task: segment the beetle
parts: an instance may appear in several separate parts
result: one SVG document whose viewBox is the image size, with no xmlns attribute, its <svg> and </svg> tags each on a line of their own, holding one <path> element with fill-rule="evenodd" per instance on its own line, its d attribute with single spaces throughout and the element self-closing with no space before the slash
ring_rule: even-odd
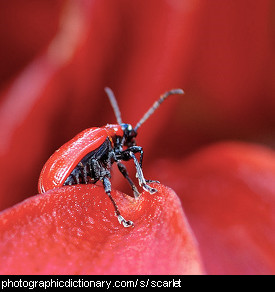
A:
<svg viewBox="0 0 275 292">
<path fill-rule="evenodd" d="M 152 194 L 158 191 L 147 184 L 158 181 L 145 180 L 142 169 L 143 151 L 142 147 L 136 145 L 137 130 L 154 112 L 167 97 L 174 94 L 183 94 L 183 89 L 173 89 L 163 94 L 149 109 L 143 116 L 133 129 L 131 125 L 122 122 L 120 111 L 115 97 L 113 91 L 106 86 L 105 90 L 115 114 L 117 120 L 117 124 L 108 124 L 103 127 L 95 127 L 87 129 L 81 132 L 54 152 L 45 164 L 39 177 L 38 188 L 39 193 L 44 193 L 49 190 L 68 185 L 85 184 L 94 184 L 98 181 L 102 181 L 105 192 L 109 197 L 114 207 L 119 223 L 126 227 L 133 226 L 133 222 L 129 220 L 124 219 L 111 195 L 111 173 L 110 171 L 113 163 L 117 164 L 119 170 L 127 180 L 131 187 L 135 198 L 138 198 L 139 194 L 138 189 L 129 176 L 126 168 L 122 161 L 128 161 L 132 159 L 135 165 L 137 178 L 140 186 L 146 191 Z M 134 155 L 139 153 L 139 161 Z"/>
</svg>

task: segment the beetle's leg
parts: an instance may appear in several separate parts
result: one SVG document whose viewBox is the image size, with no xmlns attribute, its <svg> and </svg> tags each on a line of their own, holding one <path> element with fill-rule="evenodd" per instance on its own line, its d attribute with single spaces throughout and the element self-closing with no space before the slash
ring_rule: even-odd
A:
<svg viewBox="0 0 275 292">
<path fill-rule="evenodd" d="M 140 146 L 132 146 L 125 150 L 126 151 L 131 151 L 133 153 L 140 153 L 140 157 L 139 162 L 140 168 L 142 168 L 143 156 L 143 148 Z"/>
<path fill-rule="evenodd" d="M 151 183 L 156 182 L 154 183 L 159 183 L 159 181 L 153 180 L 146 180 L 144 177 L 142 169 L 143 149 L 141 146 L 131 146 L 125 150 L 121 152 L 120 151 L 119 159 L 126 161 L 132 158 L 134 161 L 136 168 L 136 177 L 137 177 L 139 181 L 139 185 L 141 186 L 147 191 L 151 193 L 153 193 L 157 192 L 157 190 L 147 185 L 147 183 Z M 136 153 L 140 153 L 140 160 L 138 163 L 138 161 L 134 154 Z"/>
<path fill-rule="evenodd" d="M 117 162 L 117 165 L 119 170 L 125 178 L 126 178 L 130 185 L 133 191 L 135 199 L 136 198 L 138 198 L 140 194 L 139 193 L 137 188 L 129 176 L 129 175 L 125 166 L 125 165 L 120 162 Z"/>
<path fill-rule="evenodd" d="M 106 193 L 109 197 L 115 209 L 115 212 L 117 217 L 120 224 L 122 223 L 124 227 L 128 227 L 133 226 L 133 222 L 129 220 L 125 220 L 120 213 L 120 212 L 114 200 L 111 195 L 111 183 L 108 177 L 104 176 L 106 177 L 103 177 L 103 183 L 104 189 Z"/>
<path fill-rule="evenodd" d="M 85 163 L 85 165 L 80 161 L 78 165 L 80 169 L 80 173 L 82 178 L 83 178 L 83 183 L 86 184 L 88 183 L 88 167 Z"/>
<path fill-rule="evenodd" d="M 144 151 L 143 153 L 143 148 L 140 146 L 132 146 L 125 150 L 126 151 L 130 151 L 134 153 L 140 153 L 140 157 L 139 162 L 140 167 L 142 170 L 143 155 Z M 160 183 L 159 181 L 155 180 L 149 180 L 145 179 L 146 183 Z"/>
<path fill-rule="evenodd" d="M 146 183 L 156 183 L 160 184 L 160 181 L 156 180 L 151 180 L 145 179 Z"/>
<path fill-rule="evenodd" d="M 129 154 L 130 156 L 134 161 L 136 168 L 136 177 L 137 177 L 139 181 L 139 185 L 144 188 L 143 189 L 152 194 L 157 192 L 158 191 L 154 188 L 152 188 L 148 185 L 147 184 L 142 171 L 142 168 L 141 168 L 139 163 L 133 152 L 130 151 Z"/>
</svg>

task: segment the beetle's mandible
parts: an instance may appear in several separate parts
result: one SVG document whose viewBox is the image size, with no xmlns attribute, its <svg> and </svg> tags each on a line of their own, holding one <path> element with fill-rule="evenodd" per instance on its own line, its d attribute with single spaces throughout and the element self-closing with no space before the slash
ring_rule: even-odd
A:
<svg viewBox="0 0 275 292">
<path fill-rule="evenodd" d="M 113 163 L 116 163 L 120 171 L 129 183 L 133 191 L 135 199 L 139 196 L 138 190 L 134 183 L 129 176 L 127 170 L 122 161 L 133 160 L 136 170 L 136 176 L 141 187 L 146 191 L 152 194 L 157 191 L 147 184 L 156 181 L 145 180 L 142 169 L 143 151 L 142 147 L 136 145 L 137 130 L 153 113 L 168 96 L 175 94 L 183 94 L 183 89 L 174 89 L 167 92 L 162 95 L 143 116 L 134 128 L 129 124 L 123 123 L 115 97 L 111 89 L 107 87 L 105 89 L 117 119 L 117 124 L 108 124 L 103 127 L 97 127 L 86 129 L 58 149 L 49 159 L 44 166 L 39 177 L 38 190 L 40 194 L 56 188 L 67 185 L 84 184 L 93 184 L 100 180 L 103 184 L 104 190 L 109 197 L 115 209 L 115 213 L 119 222 L 125 227 L 133 226 L 133 222 L 129 220 L 124 219 L 111 195 L 111 183 L 110 181 L 111 175 L 110 171 Z M 134 156 L 139 152 L 139 160 Z"/>
</svg>

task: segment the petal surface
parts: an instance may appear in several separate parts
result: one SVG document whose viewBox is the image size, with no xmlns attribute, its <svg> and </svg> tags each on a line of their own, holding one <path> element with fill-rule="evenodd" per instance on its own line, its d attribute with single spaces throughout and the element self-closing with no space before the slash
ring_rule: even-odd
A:
<svg viewBox="0 0 275 292">
<path fill-rule="evenodd" d="M 157 178 L 163 183 L 168 180 L 170 185 L 176 191 L 180 198 L 185 212 L 199 244 L 202 259 L 208 274 L 275 274 L 275 238 L 274 234 L 275 224 L 275 158 L 274 151 L 266 147 L 251 144 L 231 142 L 233 143 L 219 143 L 205 148 L 186 159 L 174 163 L 166 161 L 156 163 L 156 169 L 166 169 L 166 171 L 159 174 Z"/>
<path fill-rule="evenodd" d="M 124 217 L 134 222 L 134 227 L 125 228 L 119 224 L 115 216 L 113 207 L 102 187 L 91 185 L 87 186 L 66 187 L 30 198 L 15 206 L 5 211 L 0 215 L 1 245 L 1 256 L 0 274 L 144 274 L 199 274 L 203 272 L 195 240 L 191 230 L 182 211 L 180 201 L 172 190 L 161 185 L 156 185 L 158 192 L 153 195 L 143 193 L 138 200 L 114 191 L 114 197 Z"/>
</svg>

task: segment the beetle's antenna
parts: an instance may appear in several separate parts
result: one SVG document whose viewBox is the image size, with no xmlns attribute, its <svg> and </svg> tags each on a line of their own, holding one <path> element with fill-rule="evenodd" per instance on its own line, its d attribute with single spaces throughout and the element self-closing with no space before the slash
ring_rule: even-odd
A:
<svg viewBox="0 0 275 292">
<path fill-rule="evenodd" d="M 178 94 L 184 94 L 184 91 L 181 89 L 173 89 L 161 95 L 159 99 L 156 101 L 155 102 L 144 115 L 137 124 L 134 129 L 136 131 L 155 111 L 161 104 L 161 103 L 171 95 Z"/>
<path fill-rule="evenodd" d="M 117 101 L 113 92 L 109 87 L 105 87 L 105 92 L 106 92 L 110 102 L 115 114 L 117 121 L 118 124 L 122 124 L 122 122 L 120 110 L 118 106 Z"/>
</svg>

